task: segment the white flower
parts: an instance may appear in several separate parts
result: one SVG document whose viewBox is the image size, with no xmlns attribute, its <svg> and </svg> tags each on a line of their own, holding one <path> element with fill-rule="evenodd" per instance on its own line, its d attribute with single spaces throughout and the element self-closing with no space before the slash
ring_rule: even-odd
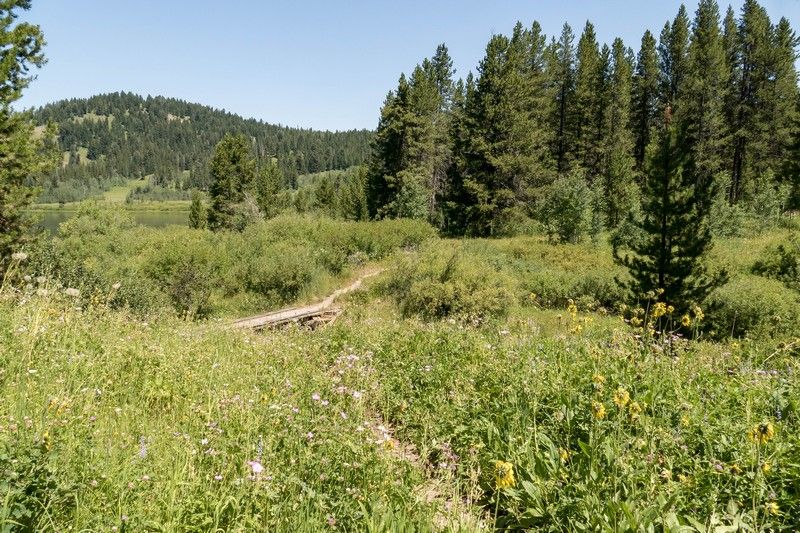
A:
<svg viewBox="0 0 800 533">
<path fill-rule="evenodd" d="M 68 288 L 63 292 L 68 296 L 73 297 L 77 297 L 80 295 L 80 291 L 78 289 L 72 288 Z"/>
<path fill-rule="evenodd" d="M 319 401 L 321 397 L 320 398 L 320 394 L 315 392 L 316 393 L 313 393 L 311 397 L 313 401 Z"/>
<path fill-rule="evenodd" d="M 16 261 L 21 262 L 25 261 L 28 257 L 28 254 L 23 252 L 17 252 L 12 254 L 12 260 Z"/>
<path fill-rule="evenodd" d="M 116 283 L 112 285 L 112 289 L 117 290 L 119 290 L 121 287 L 121 283 Z"/>
</svg>

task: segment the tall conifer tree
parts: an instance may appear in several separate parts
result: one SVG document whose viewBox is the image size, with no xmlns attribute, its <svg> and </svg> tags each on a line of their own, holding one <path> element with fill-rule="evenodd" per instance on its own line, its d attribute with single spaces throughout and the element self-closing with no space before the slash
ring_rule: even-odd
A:
<svg viewBox="0 0 800 533">
<path fill-rule="evenodd" d="M 634 168 L 633 149 L 634 141 L 630 126 L 632 84 L 632 54 L 624 45 L 623 41 L 618 38 L 613 41 L 611 52 L 611 66 L 607 83 L 607 102 L 604 108 L 604 145 L 603 184 L 606 212 L 606 222 L 611 227 L 617 226 L 633 206 L 636 194 L 633 177 Z"/>
<path fill-rule="evenodd" d="M 565 23 L 558 41 L 552 43 L 549 52 L 549 65 L 548 74 L 554 86 L 555 102 L 553 116 L 553 126 L 554 136 L 553 151 L 556 162 L 556 167 L 559 172 L 565 172 L 570 167 L 574 145 L 573 128 L 573 116 L 575 85 L 575 57 L 574 34 L 570 25 Z"/>
<path fill-rule="evenodd" d="M 602 137 L 602 105 L 604 94 L 602 89 L 604 81 L 604 64 L 596 38 L 594 27 L 591 23 L 587 22 L 578 44 L 577 53 L 576 81 L 574 115 L 575 156 L 578 164 L 587 171 L 588 179 L 592 182 L 599 174 L 601 169 L 602 153 L 601 141 Z"/>
<path fill-rule="evenodd" d="M 723 162 L 725 135 L 724 99 L 728 82 L 728 72 L 723 37 L 720 31 L 719 9 L 715 0 L 700 0 L 693 24 L 689 48 L 686 74 L 676 117 L 685 127 L 687 148 L 690 152 L 695 178 L 706 183 L 701 189 L 713 193 L 712 185 L 714 178 L 723 168 Z M 700 201 L 710 201 L 709 197 Z"/>
<path fill-rule="evenodd" d="M 633 101 L 632 120 L 635 140 L 634 145 L 634 155 L 637 169 L 641 169 L 644 162 L 646 149 L 650 142 L 650 134 L 657 121 L 658 113 L 659 89 L 659 74 L 658 57 L 656 49 L 656 40 L 648 29 L 643 35 L 639 52 L 637 58 L 633 82 Z"/>
<path fill-rule="evenodd" d="M 703 263 L 704 256 L 712 242 L 708 222 L 708 206 L 695 202 L 698 192 L 701 197 L 705 194 L 697 189 L 703 185 L 690 174 L 691 166 L 680 126 L 671 117 L 669 105 L 665 110 L 663 124 L 648 150 L 642 201 L 643 218 L 634 222 L 642 237 L 634 240 L 629 253 L 621 253 L 619 249 L 614 250 L 615 261 L 628 268 L 632 281 L 624 283 L 635 300 L 650 292 L 664 291 L 660 299 L 681 311 L 688 309 L 690 305 L 701 303 L 712 289 L 724 280 L 724 274 L 709 276 Z"/>
</svg>

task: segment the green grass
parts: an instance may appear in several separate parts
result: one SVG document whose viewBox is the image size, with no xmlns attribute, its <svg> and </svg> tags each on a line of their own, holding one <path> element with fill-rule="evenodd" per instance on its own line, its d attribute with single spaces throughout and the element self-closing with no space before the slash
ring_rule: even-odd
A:
<svg viewBox="0 0 800 533">
<path fill-rule="evenodd" d="M 113 187 L 104 193 L 103 196 L 104 201 L 114 203 L 124 203 L 129 193 L 138 185 L 143 185 L 147 182 L 147 178 L 140 180 L 130 180 L 124 185 L 117 186 Z"/>
<path fill-rule="evenodd" d="M 800 511 L 800 345 L 796 330 L 760 332 L 714 341 L 704 333 L 692 342 L 678 335 L 658 338 L 630 327 L 604 299 L 601 281 L 617 273 L 605 245 L 551 245 L 534 238 L 431 242 L 418 251 L 401 251 L 387 272 L 344 301 L 345 312 L 333 326 L 315 331 L 288 329 L 255 333 L 233 331 L 220 319 L 191 323 L 157 309 L 144 316 L 110 308 L 116 292 L 110 282 L 91 293 L 72 298 L 51 279 L 25 279 L 12 271 L 0 292 L 0 477 L 6 481 L 0 524 L 22 523 L 30 530 L 94 530 L 445 531 L 508 530 L 567 531 L 755 531 L 797 528 Z M 299 233 L 312 235 L 318 249 L 331 249 L 331 236 L 378 227 L 286 218 L 253 229 L 238 245 L 246 247 L 265 235 L 279 246 L 298 245 Z M 746 285 L 748 306 L 781 284 L 749 274 L 748 261 L 785 235 L 772 233 L 757 240 L 723 240 L 715 250 L 714 264 L 727 264 Z M 393 279 L 404 274 L 444 301 L 471 303 L 466 314 L 455 304 L 439 318 L 402 308 Z M 488 287 L 504 287 L 517 297 L 499 317 L 490 311 L 476 321 L 475 301 L 462 299 Z M 502 489 L 497 485 L 495 461 L 510 462 L 514 477 Z M 169 242 L 152 231 L 142 233 L 153 251 Z M 256 247 L 245 248 L 260 258 L 286 254 Z M 188 242 L 205 234 L 184 230 L 172 237 Z M 555 288 L 560 283 L 575 295 L 576 309 Z M 538 285 L 550 291 L 532 299 L 530 289 Z M 695 334 L 714 316 L 692 323 Z M 139 258 L 135 268 L 159 271 Z M 109 242 L 130 242 L 130 238 L 114 234 Z M 763 426 L 763 441 L 751 436 Z M 455 247 L 462 259 L 450 262 Z M 264 469 L 254 474 L 253 460 Z"/>
</svg>

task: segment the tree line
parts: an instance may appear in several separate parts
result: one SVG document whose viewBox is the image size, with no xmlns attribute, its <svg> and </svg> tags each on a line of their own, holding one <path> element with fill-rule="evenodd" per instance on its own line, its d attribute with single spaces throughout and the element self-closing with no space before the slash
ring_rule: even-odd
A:
<svg viewBox="0 0 800 533">
<path fill-rule="evenodd" d="M 715 0 L 701 0 L 692 19 L 683 5 L 657 36 L 646 30 L 636 53 L 618 37 L 609 45 L 599 43 L 592 22 L 587 22 L 578 38 L 567 23 L 559 35 L 548 38 L 537 21 L 527 28 L 518 22 L 510 35 L 493 35 L 475 74 L 456 80 L 452 62 L 445 44 L 400 80 L 383 104 L 370 158 L 366 189 L 369 215 L 374 218 L 397 217 L 425 218 L 450 234 L 488 236 L 512 233 L 533 219 L 567 241 L 583 229 L 618 228 L 643 207 L 649 146 L 657 143 L 668 115 L 681 153 L 687 156 L 682 172 L 691 176 L 698 204 L 719 219 L 772 206 L 780 210 L 800 208 L 800 154 L 799 99 L 795 63 L 798 40 L 786 17 L 774 23 L 757 0 L 746 0 L 738 16 L 730 6 L 723 17 Z M 564 221 L 565 209 L 578 214 Z"/>
<path fill-rule="evenodd" d="M 58 128 L 59 143 L 64 154 L 64 161 L 45 178 L 40 201 L 72 201 L 84 198 L 130 179 L 152 176 L 149 183 L 163 195 L 170 189 L 183 196 L 193 189 L 209 189 L 211 180 L 208 170 L 214 147 L 226 133 L 241 133 L 247 137 L 254 155 L 259 161 L 276 160 L 290 187 L 298 175 L 334 169 L 341 169 L 364 163 L 369 157 L 371 132 L 364 130 L 333 132 L 278 126 L 201 105 L 159 96 L 144 98 L 133 93 L 119 92 L 57 102 L 32 111 L 37 124 L 54 123 Z"/>
</svg>

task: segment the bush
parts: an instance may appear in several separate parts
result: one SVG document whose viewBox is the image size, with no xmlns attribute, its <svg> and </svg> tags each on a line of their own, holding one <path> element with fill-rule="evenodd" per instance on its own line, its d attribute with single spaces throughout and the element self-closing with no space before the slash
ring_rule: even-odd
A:
<svg viewBox="0 0 800 533">
<path fill-rule="evenodd" d="M 576 172 L 555 181 L 548 189 L 545 195 L 541 209 L 540 216 L 544 224 L 549 238 L 564 242 L 574 243 L 579 241 L 592 229 L 592 211 L 591 207 L 592 193 L 582 175 Z"/>
<path fill-rule="evenodd" d="M 183 227 L 149 228 L 137 226 L 127 212 L 92 205 L 82 207 L 76 215 L 63 224 L 55 238 L 42 241 L 35 250 L 31 250 L 28 273 L 35 277 L 42 275 L 67 287 L 78 288 L 86 300 L 99 299 L 117 308 L 126 307 L 140 315 L 168 307 L 185 316 L 200 317 L 210 315 L 220 308 L 231 312 L 248 313 L 291 302 L 302 296 L 330 289 L 331 277 L 343 274 L 351 265 L 383 258 L 397 249 L 415 247 L 436 235 L 433 228 L 423 221 L 393 220 L 377 222 L 343 222 L 320 217 L 285 215 L 244 225 L 243 232 L 214 232 Z"/>
<path fill-rule="evenodd" d="M 780 282 L 755 276 L 741 275 L 716 290 L 710 295 L 707 304 L 707 323 L 714 328 L 715 336 L 723 338 L 730 336 L 734 337 L 751 336 L 773 336 L 796 333 L 800 327 L 800 299 L 797 293 L 787 288 Z"/>
<path fill-rule="evenodd" d="M 753 273 L 784 282 L 787 286 L 796 290 L 800 291 L 800 238 L 793 234 L 785 243 L 781 243 L 766 250 L 760 259 L 753 265 L 752 269 Z"/>
<path fill-rule="evenodd" d="M 406 316 L 415 315 L 425 318 L 455 317 L 480 320 L 492 317 L 504 316 L 515 301 L 515 281 L 506 274 L 483 263 L 474 261 L 462 251 L 460 245 L 446 248 L 430 247 L 413 256 L 400 257 L 393 266 L 384 288 L 385 292 L 393 296 Z"/>
</svg>

